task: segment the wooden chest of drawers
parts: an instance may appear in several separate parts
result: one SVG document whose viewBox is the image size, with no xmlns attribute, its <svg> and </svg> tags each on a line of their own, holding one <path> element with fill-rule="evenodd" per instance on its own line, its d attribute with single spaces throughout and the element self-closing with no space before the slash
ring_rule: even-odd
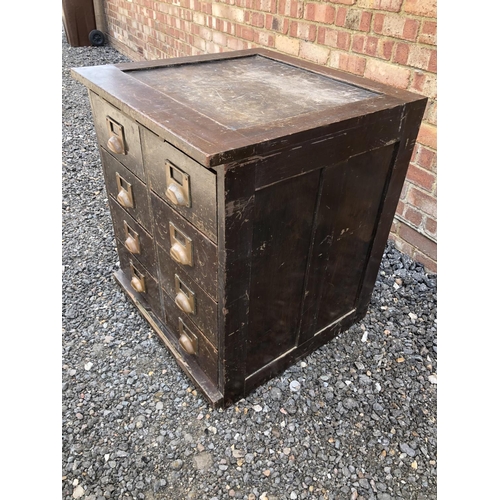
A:
<svg viewBox="0 0 500 500">
<path fill-rule="evenodd" d="M 290 58 L 270 51 L 260 49 L 214 55 L 72 69 L 72 73 L 89 91 L 121 268 L 114 276 L 184 369 L 214 406 L 229 405 L 361 319 L 366 313 L 426 103 L 425 98 L 344 73 Z"/>
</svg>

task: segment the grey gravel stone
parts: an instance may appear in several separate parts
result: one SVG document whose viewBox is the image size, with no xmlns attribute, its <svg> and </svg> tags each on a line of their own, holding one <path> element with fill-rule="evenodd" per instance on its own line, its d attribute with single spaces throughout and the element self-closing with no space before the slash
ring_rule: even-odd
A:
<svg viewBox="0 0 500 500">
<path fill-rule="evenodd" d="M 73 500 L 75 490 L 88 500 L 242 499 L 261 497 L 298 500 L 351 499 L 356 491 L 357 500 L 435 500 L 437 489 L 437 338 L 436 275 L 426 273 L 422 266 L 399 252 L 390 241 L 387 245 L 366 316 L 358 323 L 224 411 L 212 410 L 141 315 L 122 293 L 112 277 L 119 265 L 87 90 L 68 75 L 71 67 L 127 62 L 127 58 L 109 46 L 70 48 L 62 34 L 62 239 L 62 464 L 62 500 Z M 416 459 L 418 471 L 410 466 Z"/>
</svg>

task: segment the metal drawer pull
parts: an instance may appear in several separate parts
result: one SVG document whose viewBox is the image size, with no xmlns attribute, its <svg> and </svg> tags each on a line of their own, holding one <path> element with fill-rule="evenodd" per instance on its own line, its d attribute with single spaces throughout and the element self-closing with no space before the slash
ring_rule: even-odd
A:
<svg viewBox="0 0 500 500">
<path fill-rule="evenodd" d="M 126 221 L 124 221 L 125 232 L 126 238 L 124 244 L 128 251 L 133 254 L 140 254 L 141 251 L 139 239 L 139 234 L 130 228 Z"/>
<path fill-rule="evenodd" d="M 177 274 L 175 276 L 175 289 L 176 293 L 175 302 L 178 307 L 184 312 L 188 314 L 195 314 L 195 294 L 182 282 Z"/>
<path fill-rule="evenodd" d="M 198 350 L 198 341 L 197 337 L 185 324 L 181 318 L 179 318 L 179 330 L 180 334 L 179 343 L 183 350 L 187 353 L 191 355 L 197 354 Z"/>
<path fill-rule="evenodd" d="M 132 274 L 131 285 L 134 290 L 139 293 L 143 293 L 146 291 L 145 278 L 143 274 L 138 271 L 135 267 L 132 262 L 130 262 L 130 266 Z"/>
<path fill-rule="evenodd" d="M 123 126 L 121 125 L 110 117 L 106 117 L 109 138 L 107 142 L 107 146 L 110 151 L 116 154 L 120 154 L 121 155 L 126 154 L 125 149 L 124 135 Z"/>
<path fill-rule="evenodd" d="M 169 162 L 167 160 L 166 165 L 167 188 L 165 193 L 168 200 L 175 205 L 190 207 L 191 205 L 190 190 L 189 175 L 185 173 Z"/>
<path fill-rule="evenodd" d="M 169 222 L 170 238 L 171 247 L 170 250 L 170 255 L 174 261 L 182 265 L 193 266 L 193 261 L 192 240 L 183 233 L 171 222 Z"/>
<path fill-rule="evenodd" d="M 117 200 L 124 208 L 134 208 L 134 201 L 132 189 L 132 185 L 126 181 L 117 173 L 116 174 L 117 185 L 118 189 Z"/>
</svg>

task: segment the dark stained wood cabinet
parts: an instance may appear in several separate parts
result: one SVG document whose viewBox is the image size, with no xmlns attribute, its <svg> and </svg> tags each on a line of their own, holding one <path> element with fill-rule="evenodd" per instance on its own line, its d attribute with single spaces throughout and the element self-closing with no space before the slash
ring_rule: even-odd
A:
<svg viewBox="0 0 500 500">
<path fill-rule="evenodd" d="M 257 49 L 222 54 L 72 69 L 73 77 L 85 85 L 89 92 L 121 267 L 114 277 L 213 406 L 224 406 L 232 403 L 365 316 L 426 103 L 426 98 L 328 68 L 322 67 L 266 50 Z"/>
</svg>

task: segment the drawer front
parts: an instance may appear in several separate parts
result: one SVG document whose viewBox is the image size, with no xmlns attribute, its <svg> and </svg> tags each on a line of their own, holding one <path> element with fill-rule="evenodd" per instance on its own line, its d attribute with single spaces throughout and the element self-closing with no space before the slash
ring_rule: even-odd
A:
<svg viewBox="0 0 500 500">
<path fill-rule="evenodd" d="M 177 346 L 178 351 L 188 362 L 195 363 L 202 369 L 215 384 L 217 384 L 217 351 L 212 344 L 208 341 L 197 327 L 178 309 L 174 303 L 168 296 L 164 296 L 165 315 L 164 316 L 166 324 L 174 335 L 178 343 Z"/>
<path fill-rule="evenodd" d="M 215 301 L 217 297 L 217 249 L 216 245 L 172 209 L 163 201 L 155 195 L 151 194 L 152 211 L 154 215 L 154 229 L 156 240 L 166 251 L 168 258 L 162 259 L 161 265 L 165 276 L 173 276 L 178 268 L 182 269 L 191 279 L 207 292 Z"/>
<path fill-rule="evenodd" d="M 139 125 L 116 108 L 92 92 L 89 92 L 93 112 L 95 127 L 98 141 L 100 145 L 116 158 L 141 179 L 145 181 Z"/>
<path fill-rule="evenodd" d="M 128 280 L 131 286 L 135 291 L 136 295 L 141 301 L 146 309 L 151 309 L 158 317 L 163 318 L 163 309 L 161 303 L 160 292 L 160 288 L 157 282 L 137 259 L 130 254 L 120 242 L 117 242 L 117 247 L 121 268 Z"/>
<path fill-rule="evenodd" d="M 111 198 L 109 202 L 115 236 L 118 241 L 124 245 L 125 249 L 144 265 L 149 273 L 154 277 L 156 274 L 156 261 L 153 237 L 147 233 L 143 227 L 139 224 L 130 216 Z"/>
<path fill-rule="evenodd" d="M 105 180 L 108 194 L 125 210 L 137 221 L 141 224 L 152 234 L 152 230 L 151 215 L 150 215 L 147 186 L 142 182 L 111 155 L 101 148 L 101 155 Z"/>
<path fill-rule="evenodd" d="M 204 233 L 213 241 L 217 242 L 216 193 L 216 174 L 202 166 L 183 153 L 148 130 L 142 128 L 144 151 L 144 162 L 150 188 L 162 199 Z"/>
<path fill-rule="evenodd" d="M 168 253 L 162 248 L 158 246 L 158 256 L 160 263 L 159 270 L 160 278 L 160 282 L 164 292 L 173 300 L 177 308 L 185 313 L 214 345 L 217 345 L 217 303 L 195 282 L 178 266 L 175 270 L 170 266 L 163 264 L 171 259 Z"/>
</svg>

